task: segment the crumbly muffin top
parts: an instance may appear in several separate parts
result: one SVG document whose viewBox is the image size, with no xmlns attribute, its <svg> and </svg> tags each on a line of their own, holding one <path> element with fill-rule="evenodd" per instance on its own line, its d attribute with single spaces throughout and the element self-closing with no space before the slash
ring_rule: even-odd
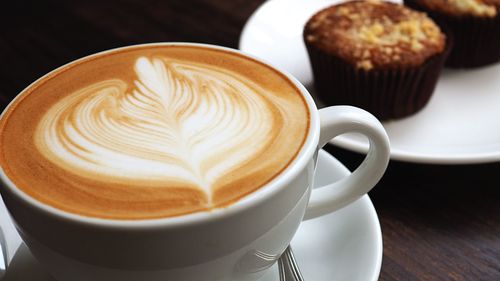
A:
<svg viewBox="0 0 500 281">
<path fill-rule="evenodd" d="M 395 68 L 420 65 L 433 55 L 443 52 L 445 47 L 445 36 L 434 22 L 423 13 L 417 12 L 402 5 L 373 0 L 371 1 L 354 1 L 332 6 L 321 11 L 314 15 L 307 23 L 304 30 L 304 39 L 306 43 L 320 49 L 325 52 L 335 55 L 364 70 Z"/>
<path fill-rule="evenodd" d="M 420 3 L 432 10 L 436 10 L 447 14 L 454 15 L 468 15 L 484 17 L 493 17 L 497 16 L 500 9 L 500 0 L 418 0 Z"/>
</svg>

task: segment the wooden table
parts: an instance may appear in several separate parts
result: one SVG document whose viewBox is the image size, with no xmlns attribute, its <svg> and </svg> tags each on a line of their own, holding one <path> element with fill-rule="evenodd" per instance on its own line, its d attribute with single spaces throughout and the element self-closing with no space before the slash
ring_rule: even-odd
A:
<svg viewBox="0 0 500 281">
<path fill-rule="evenodd" d="M 379 215 L 382 227 L 384 243 L 384 254 L 380 280 L 500 280 L 500 163 L 477 165 L 451 166 L 424 165 L 404 163 L 392 161 L 383 179 L 370 194 Z M 9 6 L 1 5 L 0 14 L 0 109 L 4 108 L 15 95 L 34 80 L 53 69 L 72 60 L 100 51 L 121 46 L 146 42 L 173 41 L 203 42 L 236 48 L 241 29 L 249 16 L 264 1 L 255 0 L 101 1 L 91 0 L 74 3 L 70 1 L 19 1 L 9 1 Z M 361 160 L 362 156 L 330 146 L 328 150 L 353 170 Z"/>
</svg>

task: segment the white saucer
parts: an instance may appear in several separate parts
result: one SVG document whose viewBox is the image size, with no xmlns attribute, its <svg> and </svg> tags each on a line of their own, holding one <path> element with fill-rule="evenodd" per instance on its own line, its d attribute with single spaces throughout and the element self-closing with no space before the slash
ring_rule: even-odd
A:
<svg viewBox="0 0 500 281">
<path fill-rule="evenodd" d="M 429 103 L 423 110 L 408 118 L 383 123 L 391 141 L 391 159 L 412 162 L 442 164 L 456 164 L 479 163 L 500 161 L 500 102 L 500 64 L 473 70 L 445 70 Z M 240 40 L 240 49 L 268 61 L 279 68 L 288 71 L 307 87 L 312 90 L 312 72 L 306 50 L 302 38 L 303 27 L 308 18 L 317 11 L 327 6 L 341 2 L 340 0 L 271 0 L 264 3 L 250 18 L 244 28 Z M 367 151 L 368 143 L 362 137 L 354 135 L 345 135 L 335 139 L 333 143 L 342 147 L 363 153 Z"/>
<path fill-rule="evenodd" d="M 382 239 L 379 221 L 375 210 L 368 196 L 366 195 L 354 203 L 332 214 L 302 223 L 299 230 L 292 243 L 292 247 L 305 279 L 317 281 L 343 281 L 377 281 L 380 272 L 382 259 Z M 9 266 L 4 281 L 28 280 L 33 281 L 55 281 L 46 274 L 31 255 L 15 230 L 2 201 L 0 201 L 0 224 L 5 233 L 7 242 Z M 325 151 L 320 151 L 317 170 L 316 185 L 320 186 L 348 175 L 349 171 L 340 163 Z M 275 266 L 261 281 L 279 281 L 277 269 Z"/>
</svg>

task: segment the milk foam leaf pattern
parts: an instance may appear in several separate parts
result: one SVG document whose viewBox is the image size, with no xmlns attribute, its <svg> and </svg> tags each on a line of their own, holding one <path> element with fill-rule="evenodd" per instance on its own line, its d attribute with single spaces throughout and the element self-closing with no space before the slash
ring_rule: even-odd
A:
<svg viewBox="0 0 500 281">
<path fill-rule="evenodd" d="M 273 141 L 271 132 L 279 131 L 285 117 L 276 117 L 276 112 L 286 115 L 286 101 L 273 97 L 262 88 L 235 74 L 219 68 L 156 57 L 151 58 L 141 57 L 134 62 L 136 78 L 131 84 L 119 79 L 107 80 L 95 83 L 78 90 L 57 102 L 44 114 L 35 133 L 35 142 L 40 152 L 53 163 L 64 169 L 95 180 L 115 182 L 140 179 L 151 185 L 165 186 L 185 183 L 203 190 L 210 199 L 213 182 L 249 161 Z"/>
</svg>

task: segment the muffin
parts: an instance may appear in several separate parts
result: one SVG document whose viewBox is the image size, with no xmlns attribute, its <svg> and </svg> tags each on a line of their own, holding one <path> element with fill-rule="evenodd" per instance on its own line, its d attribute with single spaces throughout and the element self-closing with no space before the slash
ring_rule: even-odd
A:
<svg viewBox="0 0 500 281">
<path fill-rule="evenodd" d="M 467 68 L 478 67 L 494 63 L 500 61 L 500 0 L 404 0 L 405 4 L 413 8 L 426 12 L 439 24 L 453 41 L 453 48 L 446 63 L 447 66 L 458 68 Z"/>
<path fill-rule="evenodd" d="M 433 92 L 448 52 L 446 37 L 435 23 L 423 13 L 412 10 L 402 5 L 379 1 L 352 1 L 329 7 L 316 13 L 306 24 L 303 35 L 313 70 L 316 93 L 319 99 L 329 105 L 347 104 L 363 108 L 382 120 L 405 117 L 416 112 L 425 106 Z"/>
</svg>

